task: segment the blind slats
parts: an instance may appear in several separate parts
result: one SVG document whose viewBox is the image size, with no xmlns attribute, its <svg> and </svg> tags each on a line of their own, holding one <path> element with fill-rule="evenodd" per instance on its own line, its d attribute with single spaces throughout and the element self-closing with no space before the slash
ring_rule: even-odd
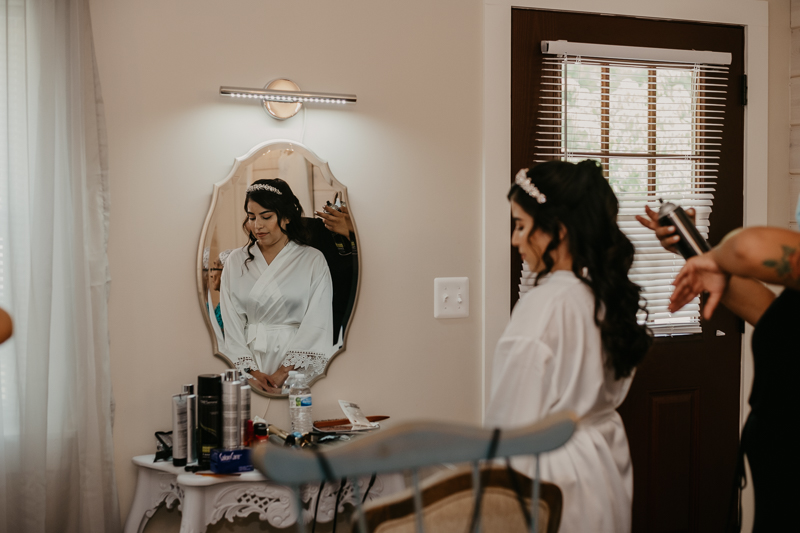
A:
<svg viewBox="0 0 800 533">
<path fill-rule="evenodd" d="M 672 281 L 685 262 L 682 258 L 664 250 L 652 232 L 639 224 L 634 216 L 643 214 L 645 204 L 657 210 L 659 197 L 696 210 L 698 230 L 707 238 L 717 183 L 716 175 L 728 88 L 728 71 L 726 66 L 669 63 L 567 56 L 546 58 L 543 64 L 537 125 L 534 137 L 535 158 L 539 160 L 560 159 L 576 161 L 588 158 L 600 160 L 619 201 L 618 224 L 635 245 L 636 253 L 628 276 L 641 287 L 648 312 L 647 323 L 656 335 L 683 335 L 701 332 L 698 298 L 678 312 L 668 313 L 669 298 L 673 290 Z M 536 277 L 529 272 L 523 272 L 519 292 L 529 291 Z"/>
</svg>

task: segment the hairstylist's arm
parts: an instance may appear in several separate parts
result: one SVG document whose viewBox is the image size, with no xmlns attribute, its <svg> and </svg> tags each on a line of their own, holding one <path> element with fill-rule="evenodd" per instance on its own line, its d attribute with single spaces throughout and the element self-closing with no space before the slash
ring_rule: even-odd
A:
<svg viewBox="0 0 800 533">
<path fill-rule="evenodd" d="M 675 312 L 691 301 L 696 296 L 704 292 L 709 294 L 703 309 L 703 316 L 707 319 L 711 318 L 718 304 L 721 303 L 735 314 L 754 326 L 775 298 L 775 294 L 756 280 L 737 276 L 733 276 L 721 269 L 714 259 L 713 251 L 689 259 L 674 281 L 675 289 L 670 298 L 670 311 Z"/>
<path fill-rule="evenodd" d="M 756 324 L 763 313 L 775 298 L 774 293 L 757 281 L 720 270 L 714 262 L 684 267 L 682 274 L 689 269 L 695 269 L 693 277 L 687 278 L 679 288 L 676 278 L 676 289 L 672 296 L 671 311 L 676 311 L 691 301 L 694 297 L 703 292 L 709 292 L 709 298 L 704 307 L 704 315 L 707 319 L 711 317 L 717 305 L 721 303 L 735 314 L 752 325 Z M 637 216 L 637 220 L 643 225 L 653 230 L 665 249 L 677 253 L 675 246 L 679 239 L 675 234 L 675 228 L 671 226 L 659 226 L 657 213 L 648 207 L 645 207 L 647 217 Z M 691 207 L 686 212 L 694 220 L 695 212 Z"/>
<path fill-rule="evenodd" d="M 766 283 L 781 285 L 791 289 L 800 289 L 800 233 L 781 228 L 767 227 L 755 227 L 736 230 L 728 234 L 712 252 L 714 259 L 721 269 L 731 274 L 758 279 Z"/>
<path fill-rule="evenodd" d="M 351 221 L 348 208 L 346 206 L 342 206 L 340 211 L 328 206 L 323 206 L 322 211 L 316 211 L 315 214 L 322 219 L 325 226 L 331 232 L 339 234 L 345 237 L 349 237 L 350 233 L 354 231 L 353 225 Z"/>
</svg>

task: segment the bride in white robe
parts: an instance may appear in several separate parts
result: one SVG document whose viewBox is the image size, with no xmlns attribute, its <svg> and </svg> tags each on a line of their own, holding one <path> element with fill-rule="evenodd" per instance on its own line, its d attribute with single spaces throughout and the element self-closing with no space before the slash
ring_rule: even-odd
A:
<svg viewBox="0 0 800 533">
<path fill-rule="evenodd" d="M 220 304 L 225 333 L 225 354 L 236 366 L 268 387 L 280 388 L 290 368 L 300 370 L 311 378 L 323 372 L 333 352 L 332 283 L 327 262 L 320 251 L 290 238 L 289 225 L 300 224 L 299 203 L 283 180 L 260 180 L 248 189 L 246 229 L 254 242 L 229 254 L 222 274 Z M 296 217 L 282 216 L 290 209 Z M 297 211 L 291 210 L 296 203 Z M 289 207 L 284 205 L 289 198 Z"/>
<path fill-rule="evenodd" d="M 323 371 L 329 357 L 332 345 L 332 284 L 327 264 L 321 252 L 313 248 L 290 241 L 278 254 L 271 264 L 267 264 L 261 251 L 256 247 L 252 250 L 255 259 L 245 267 L 244 263 L 247 256 L 243 249 L 234 250 L 228 258 L 222 279 L 222 315 L 226 333 L 225 342 L 227 354 L 240 369 L 249 368 L 269 374 L 274 373 L 281 364 L 309 370 L 315 376 Z"/>
<path fill-rule="evenodd" d="M 633 379 L 634 367 L 643 357 L 651 341 L 646 329 L 636 323 L 639 288 L 627 279 L 634 248 L 616 226 L 617 201 L 595 162 L 572 163 L 552 162 L 521 171 L 509 195 L 515 227 L 511 241 L 533 272 L 540 272 L 538 284 L 518 300 L 507 327 L 497 345 L 493 366 L 491 398 L 486 409 L 485 426 L 506 429 L 527 425 L 559 411 L 571 410 L 581 419 L 574 435 L 563 447 L 540 457 L 540 479 L 553 482 L 562 490 L 564 500 L 560 531 L 564 533 L 586 532 L 623 533 L 630 532 L 633 489 L 633 473 L 625 429 L 616 408 L 623 402 Z M 533 477 L 535 464 L 532 456 L 512 459 L 513 467 Z M 607 343 L 600 326 L 604 322 L 613 326 L 607 335 L 612 337 Z M 595 320 L 596 294 L 601 307 Z M 610 307 L 616 318 L 605 320 Z M 614 347 L 615 356 L 609 356 L 608 346 Z M 591 282 L 603 278 L 603 283 Z"/>
</svg>

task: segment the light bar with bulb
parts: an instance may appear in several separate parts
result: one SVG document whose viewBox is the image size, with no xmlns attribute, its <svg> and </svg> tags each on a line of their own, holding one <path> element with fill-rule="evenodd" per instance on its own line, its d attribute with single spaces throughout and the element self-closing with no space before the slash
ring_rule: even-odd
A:
<svg viewBox="0 0 800 533">
<path fill-rule="evenodd" d="M 323 93 L 319 92 L 297 91 L 288 91 L 269 89 L 258 89 L 234 87 L 220 86 L 220 96 L 228 96 L 236 98 L 250 98 L 259 101 L 268 101 L 288 103 L 336 104 L 352 104 L 356 103 L 357 99 L 356 95 L 350 94 Z"/>
</svg>

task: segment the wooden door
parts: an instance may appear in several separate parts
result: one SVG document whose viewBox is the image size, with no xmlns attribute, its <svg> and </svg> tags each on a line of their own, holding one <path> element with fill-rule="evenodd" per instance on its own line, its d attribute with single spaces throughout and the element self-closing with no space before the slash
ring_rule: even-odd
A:
<svg viewBox="0 0 800 533">
<path fill-rule="evenodd" d="M 731 498 L 738 445 L 741 341 L 742 324 L 733 314 L 720 307 L 711 321 L 702 321 L 703 334 L 658 339 L 637 372 L 630 392 L 620 411 L 627 430 L 634 471 L 633 531 L 637 533 L 680 532 L 724 532 Z M 619 45 L 720 51 L 732 53 L 718 181 L 711 218 L 710 242 L 715 245 L 729 231 L 743 224 L 743 133 L 744 111 L 742 104 L 744 28 L 737 26 L 514 8 L 512 12 L 512 139 L 511 157 L 512 179 L 516 169 L 530 166 L 534 160 L 535 135 L 543 55 L 540 49 L 541 40 L 561 40 Z M 511 306 L 517 301 L 521 261 L 512 247 Z"/>
</svg>

